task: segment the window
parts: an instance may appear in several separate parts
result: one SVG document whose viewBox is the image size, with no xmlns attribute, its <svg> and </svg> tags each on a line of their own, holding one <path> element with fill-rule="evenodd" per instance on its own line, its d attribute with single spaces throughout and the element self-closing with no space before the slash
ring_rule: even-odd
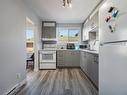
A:
<svg viewBox="0 0 127 95">
<path fill-rule="evenodd" d="M 32 29 L 27 29 L 26 31 L 26 35 L 27 41 L 33 41 L 34 39 L 34 33 Z"/>
<path fill-rule="evenodd" d="M 78 42 L 79 40 L 79 36 L 80 30 L 78 29 L 69 29 L 68 32 L 69 36 L 68 34 L 68 41 L 71 42 Z"/>
<path fill-rule="evenodd" d="M 68 42 L 68 30 L 66 29 L 59 29 L 58 36 L 58 41 L 61 42 L 65 43 Z"/>
<path fill-rule="evenodd" d="M 58 42 L 63 43 L 78 43 L 80 40 L 80 28 L 59 28 L 58 31 Z"/>
<path fill-rule="evenodd" d="M 34 30 L 32 29 L 26 29 L 26 45 L 27 49 L 26 47 L 28 53 L 29 53 L 33 52 L 34 48 L 33 50 L 34 44 Z"/>
</svg>

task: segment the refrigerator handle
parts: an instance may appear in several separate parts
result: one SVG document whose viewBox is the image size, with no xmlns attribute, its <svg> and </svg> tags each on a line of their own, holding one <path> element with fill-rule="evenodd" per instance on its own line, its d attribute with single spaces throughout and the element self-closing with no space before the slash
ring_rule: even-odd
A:
<svg viewBox="0 0 127 95">
<path fill-rule="evenodd" d="M 110 42 L 100 43 L 100 47 L 101 46 L 108 44 L 121 45 L 127 46 L 127 40 L 123 41 L 118 41 Z"/>
</svg>

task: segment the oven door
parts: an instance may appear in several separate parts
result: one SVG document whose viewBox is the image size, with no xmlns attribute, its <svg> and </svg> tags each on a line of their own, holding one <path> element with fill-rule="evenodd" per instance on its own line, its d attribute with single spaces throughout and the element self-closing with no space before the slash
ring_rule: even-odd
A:
<svg viewBox="0 0 127 95">
<path fill-rule="evenodd" d="M 51 51 L 45 50 L 47 51 L 41 51 L 40 54 L 40 61 L 41 63 L 45 63 L 48 62 L 48 63 L 52 62 L 56 62 L 56 51 Z"/>
</svg>

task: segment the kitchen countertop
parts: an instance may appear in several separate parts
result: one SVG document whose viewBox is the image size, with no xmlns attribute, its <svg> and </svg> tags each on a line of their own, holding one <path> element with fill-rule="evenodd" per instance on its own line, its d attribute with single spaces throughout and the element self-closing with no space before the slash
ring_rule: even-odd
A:
<svg viewBox="0 0 127 95">
<path fill-rule="evenodd" d="M 63 50 L 74 51 L 79 51 L 79 48 L 78 50 L 76 49 L 56 49 L 59 50 Z"/>
<path fill-rule="evenodd" d="M 93 50 L 81 49 L 79 50 L 82 51 L 94 54 L 99 54 L 99 51 Z"/>
<path fill-rule="evenodd" d="M 99 54 L 99 51 L 93 50 L 81 49 L 76 49 L 78 50 L 74 49 L 56 49 L 58 50 L 62 50 L 75 51 L 82 51 L 95 54 Z"/>
<path fill-rule="evenodd" d="M 93 50 L 81 49 L 41 49 L 43 50 L 38 50 L 40 51 L 45 50 L 43 51 L 48 51 L 52 50 L 50 51 L 54 50 L 57 51 L 58 50 L 62 50 L 75 51 L 82 51 L 95 54 L 99 54 L 99 51 Z"/>
</svg>

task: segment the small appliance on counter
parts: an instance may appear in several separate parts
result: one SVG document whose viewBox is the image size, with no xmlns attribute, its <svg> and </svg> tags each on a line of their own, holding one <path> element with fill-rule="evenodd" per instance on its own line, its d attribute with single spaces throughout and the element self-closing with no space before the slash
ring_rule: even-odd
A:
<svg viewBox="0 0 127 95">
<path fill-rule="evenodd" d="M 75 49 L 75 44 L 73 43 L 67 43 L 67 49 Z"/>
<path fill-rule="evenodd" d="M 79 48 L 82 49 L 88 49 L 89 47 L 89 45 L 87 44 L 83 44 L 79 45 Z"/>
</svg>

